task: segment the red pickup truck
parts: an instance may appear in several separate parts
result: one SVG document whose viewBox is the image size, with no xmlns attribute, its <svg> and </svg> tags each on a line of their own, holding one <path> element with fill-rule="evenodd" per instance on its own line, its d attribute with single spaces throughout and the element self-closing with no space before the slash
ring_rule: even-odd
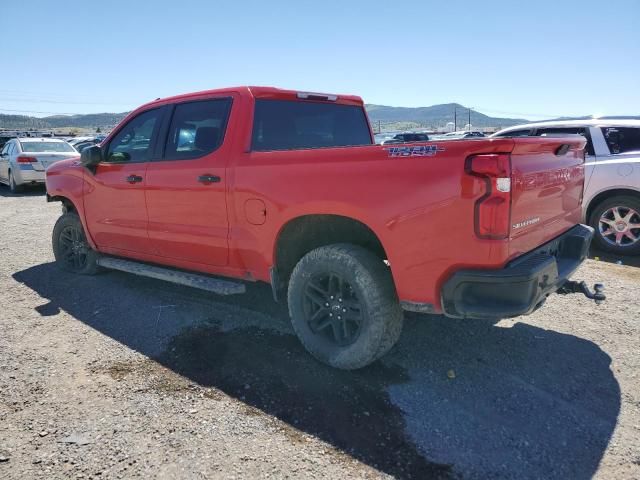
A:
<svg viewBox="0 0 640 480">
<path fill-rule="evenodd" d="M 376 146 L 361 98 L 355 96 L 319 94 L 260 87 L 240 87 L 194 93 L 152 101 L 129 114 L 101 145 L 83 150 L 81 158 L 60 161 L 46 171 L 47 200 L 63 202 L 63 213 L 53 231 L 53 251 L 61 267 L 82 274 L 93 274 L 104 266 L 203 288 L 222 294 L 243 292 L 243 281 L 270 282 L 276 300 L 287 299 L 293 326 L 304 346 L 320 361 L 345 370 L 363 367 L 385 354 L 400 337 L 404 310 L 441 314 L 457 318 L 502 318 L 532 313 L 551 293 L 580 291 L 599 301 L 604 298 L 599 285 L 594 296 L 583 284 L 567 280 L 587 255 L 593 229 L 579 224 L 584 175 L 584 139 L 578 136 L 557 138 L 484 138 Z"/>
</svg>

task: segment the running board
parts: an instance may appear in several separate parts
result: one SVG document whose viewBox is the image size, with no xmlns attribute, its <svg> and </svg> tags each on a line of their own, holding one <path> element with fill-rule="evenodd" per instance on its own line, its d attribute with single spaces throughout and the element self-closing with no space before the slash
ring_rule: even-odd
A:
<svg viewBox="0 0 640 480">
<path fill-rule="evenodd" d="M 105 268 L 121 271 L 183 285 L 208 291 L 221 295 L 241 294 L 245 293 L 246 289 L 243 283 L 215 278 L 203 275 L 185 272 L 113 257 L 101 256 L 97 261 L 98 265 Z"/>
</svg>

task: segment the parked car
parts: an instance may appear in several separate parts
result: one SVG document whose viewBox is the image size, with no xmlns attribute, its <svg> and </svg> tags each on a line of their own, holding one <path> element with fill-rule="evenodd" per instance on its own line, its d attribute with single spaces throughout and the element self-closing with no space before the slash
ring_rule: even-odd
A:
<svg viewBox="0 0 640 480">
<path fill-rule="evenodd" d="M 0 135 L 0 150 L 2 149 L 7 142 L 13 138 L 15 138 L 15 135 Z"/>
<path fill-rule="evenodd" d="M 585 183 L 583 203 L 583 220 L 596 230 L 595 240 L 600 249 L 621 255 L 640 255 L 640 120 L 618 119 L 591 119 L 544 122 L 515 126 L 497 132 L 493 137 L 547 136 L 571 134 L 579 134 L 587 139 L 585 171 Z"/>
<path fill-rule="evenodd" d="M 386 132 L 384 133 L 378 133 L 374 135 L 374 142 L 377 144 L 381 144 L 385 141 L 392 139 L 395 135 L 395 133 L 390 133 Z"/>
<path fill-rule="evenodd" d="M 89 141 L 94 139 L 96 137 L 88 136 L 81 136 L 77 137 L 73 137 L 69 139 L 65 140 L 72 146 L 81 142 Z"/>
<path fill-rule="evenodd" d="M 392 138 L 383 140 L 380 144 L 384 145 L 401 143 L 416 142 L 422 142 L 429 141 L 429 136 L 425 133 L 406 132 L 394 135 Z"/>
<path fill-rule="evenodd" d="M 454 131 L 456 132 L 451 132 L 444 134 L 438 136 L 437 139 L 442 140 L 467 139 L 468 138 L 480 138 L 485 137 L 485 133 L 478 131 Z"/>
<path fill-rule="evenodd" d="M 84 149 L 85 148 L 96 144 L 100 142 L 98 141 L 91 140 L 89 141 L 84 141 L 78 142 L 72 145 L 77 151 L 81 153 Z"/>
<path fill-rule="evenodd" d="M 11 139 L 4 146 L 0 152 L 0 182 L 9 185 L 12 192 L 19 192 L 26 184 L 45 184 L 45 169 L 56 162 L 72 157 L 78 157 L 78 152 L 65 141 L 49 138 L 37 138 L 25 137 Z"/>
<path fill-rule="evenodd" d="M 465 318 L 493 319 L 528 314 L 540 307 L 553 292 L 582 292 L 601 302 L 603 292 L 567 280 L 586 257 L 594 230 L 580 224 L 584 138 L 513 138 L 376 146 L 361 97 L 317 94 L 262 87 L 239 87 L 158 99 L 131 112 L 101 144 L 84 149 L 80 161 L 61 161 L 47 169 L 47 199 L 63 202 L 63 214 L 55 224 L 51 240 L 57 264 L 77 274 L 92 274 L 105 267 L 189 285 L 224 294 L 244 292 L 244 281 L 270 282 L 276 300 L 287 300 L 294 330 L 307 350 L 321 361 L 344 370 L 364 367 L 386 353 L 399 340 L 403 319 L 402 309 Z"/>
</svg>

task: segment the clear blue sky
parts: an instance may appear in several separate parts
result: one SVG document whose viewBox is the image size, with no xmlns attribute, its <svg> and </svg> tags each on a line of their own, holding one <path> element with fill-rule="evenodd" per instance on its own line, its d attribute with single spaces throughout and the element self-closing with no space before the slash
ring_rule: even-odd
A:
<svg viewBox="0 0 640 480">
<path fill-rule="evenodd" d="M 488 114 L 536 119 L 565 115 L 610 114 L 640 115 L 640 0 L 580 1 L 410 1 L 377 3 L 370 1 L 213 1 L 68 1 L 6 1 L 2 6 L 1 44 L 4 63 L 0 80 L 0 111 L 19 110 L 29 114 L 109 112 L 126 111 L 152 99 L 185 92 L 234 85 L 266 85 L 305 90 L 359 94 L 366 102 L 397 106 L 424 106 L 455 101 Z"/>
</svg>

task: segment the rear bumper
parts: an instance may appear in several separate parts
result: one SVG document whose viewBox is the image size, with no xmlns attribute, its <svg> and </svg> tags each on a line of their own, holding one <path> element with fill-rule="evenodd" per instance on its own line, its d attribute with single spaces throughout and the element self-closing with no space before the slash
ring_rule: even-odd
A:
<svg viewBox="0 0 640 480">
<path fill-rule="evenodd" d="M 44 183 L 46 176 L 45 171 L 34 170 L 30 164 L 25 166 L 21 166 L 17 169 L 14 170 L 14 177 L 17 184 L 32 183 Z"/>
<path fill-rule="evenodd" d="M 594 230 L 586 225 L 577 225 L 565 233 L 538 248 L 511 261 L 505 268 L 497 270 L 461 270 L 453 274 L 445 284 L 442 291 L 442 304 L 445 315 L 456 318 L 471 318 L 486 319 L 505 318 L 530 314 L 540 306 L 550 294 L 556 292 L 587 257 Z"/>
</svg>

